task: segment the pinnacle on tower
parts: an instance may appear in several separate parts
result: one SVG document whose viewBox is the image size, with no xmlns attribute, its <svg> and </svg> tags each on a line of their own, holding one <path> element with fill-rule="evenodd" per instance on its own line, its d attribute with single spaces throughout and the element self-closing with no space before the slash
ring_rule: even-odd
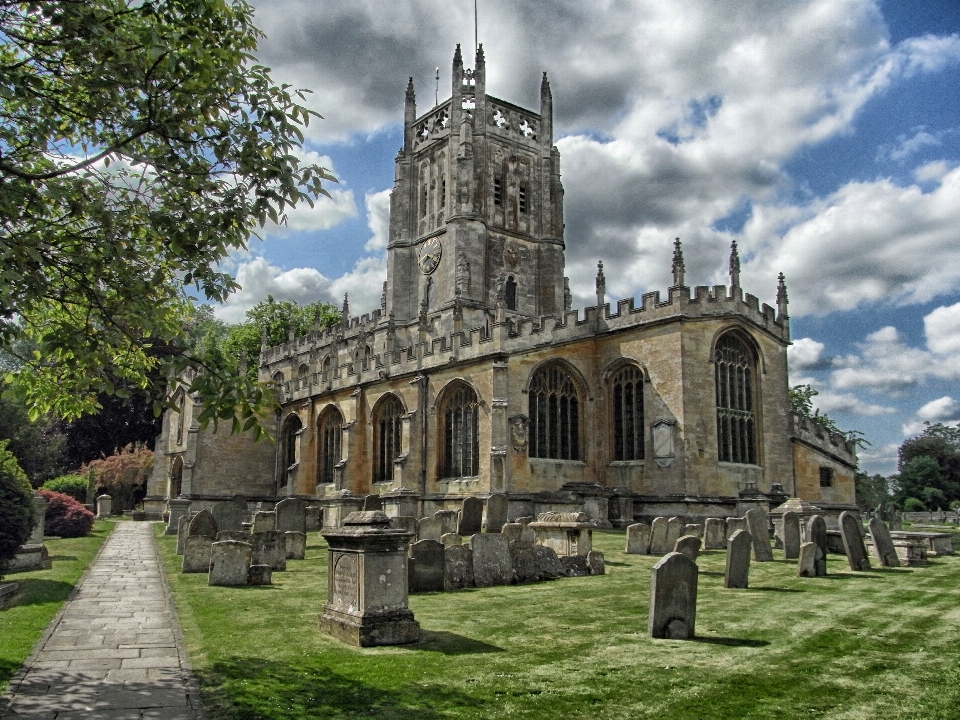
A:
<svg viewBox="0 0 960 720">
<path fill-rule="evenodd" d="M 777 303 L 779 318 L 788 318 L 788 299 L 787 290 L 784 273 L 780 272 L 778 276 Z"/>
<path fill-rule="evenodd" d="M 740 286 L 740 261 L 736 241 L 733 239 L 731 246 L 731 250 L 729 262 L 729 274 L 731 278 L 731 285 L 735 288 Z"/>
<path fill-rule="evenodd" d="M 599 297 L 605 294 L 605 276 L 603 270 L 603 261 L 598 261 L 598 268 L 596 278 L 596 291 Z"/>
<path fill-rule="evenodd" d="M 455 53 L 453 59 L 453 67 L 455 68 L 462 67 L 463 64 L 460 43 L 456 45 Z"/>
<path fill-rule="evenodd" d="M 349 309 L 348 294 L 344 293 L 344 299 L 342 309 L 342 324 L 344 328 L 348 327 L 350 318 L 349 313 Z"/>
<path fill-rule="evenodd" d="M 541 97 L 548 97 L 552 98 L 552 95 L 547 73 L 545 70 L 543 73 L 541 84 Z"/>
<path fill-rule="evenodd" d="M 685 267 L 680 239 L 677 237 L 674 244 L 674 248 L 672 268 L 674 283 L 674 287 L 681 287 L 684 283 L 684 275 Z"/>
<path fill-rule="evenodd" d="M 475 65 L 475 69 L 479 68 L 485 65 L 485 57 L 482 42 L 478 47 L 476 54 Z"/>
</svg>

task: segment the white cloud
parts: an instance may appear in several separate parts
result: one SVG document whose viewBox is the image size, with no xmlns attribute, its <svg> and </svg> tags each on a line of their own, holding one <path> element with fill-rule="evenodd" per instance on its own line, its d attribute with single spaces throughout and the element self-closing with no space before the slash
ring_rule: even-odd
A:
<svg viewBox="0 0 960 720">
<path fill-rule="evenodd" d="M 369 193 L 365 194 L 365 201 L 367 216 L 367 222 L 372 234 L 371 238 L 366 242 L 364 249 L 368 251 L 384 250 L 388 245 L 390 201 L 391 189 Z"/>
<path fill-rule="evenodd" d="M 922 128 L 916 128 L 912 136 L 900 135 L 895 146 L 884 145 L 878 150 L 877 157 L 878 162 L 887 159 L 895 161 L 901 161 L 927 147 L 943 145 L 941 139 Z"/>
<path fill-rule="evenodd" d="M 937 308 L 924 317 L 924 327 L 927 345 L 933 352 L 944 355 L 953 354 L 960 354 L 960 302 L 954 305 Z"/>
<path fill-rule="evenodd" d="M 802 338 L 794 340 L 792 345 L 788 349 L 788 359 L 791 372 L 803 370 L 820 368 L 824 366 L 823 353 L 826 346 L 822 343 L 809 338 Z"/>
<path fill-rule="evenodd" d="M 915 169 L 913 173 L 915 180 L 920 183 L 933 182 L 940 182 L 951 169 L 947 162 L 942 160 L 937 160 L 925 164 Z"/>
<path fill-rule="evenodd" d="M 917 416 L 922 420 L 928 421 L 932 423 L 945 422 L 953 422 L 960 419 L 960 403 L 949 396 L 945 396 L 927 403 L 917 410 Z"/>
</svg>

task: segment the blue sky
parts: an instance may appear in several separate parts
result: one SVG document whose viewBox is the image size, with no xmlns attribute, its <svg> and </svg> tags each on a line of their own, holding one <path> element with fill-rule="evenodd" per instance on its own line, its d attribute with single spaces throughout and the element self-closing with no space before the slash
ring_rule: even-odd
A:
<svg viewBox="0 0 960 720">
<path fill-rule="evenodd" d="M 862 430 L 872 445 L 861 452 L 861 467 L 870 472 L 894 472 L 897 445 L 929 422 L 960 422 L 960 3 L 955 0 L 793 0 L 789 2 L 690 0 L 552 0 L 479 0 L 479 36 L 487 55 L 488 93 L 528 107 L 537 108 L 540 73 L 549 72 L 555 103 L 555 131 L 565 189 L 567 268 L 577 307 L 591 304 L 596 260 L 604 260 L 610 301 L 668 287 L 673 237 L 683 238 L 688 285 L 724 283 L 730 241 L 741 246 L 743 287 L 773 305 L 778 271 L 786 273 L 792 318 L 791 384 L 809 382 L 820 391 L 819 406 L 845 428 Z M 307 302 L 320 299 L 339 303 L 348 291 L 354 313 L 377 307 L 385 269 L 387 211 L 407 76 L 414 76 L 420 113 L 434 105 L 436 67 L 440 67 L 440 101 L 449 96 L 452 49 L 460 42 L 469 68 L 473 53 L 473 4 L 418 0 L 380 5 L 356 0 L 260 0 L 256 22 L 267 34 L 258 55 L 279 80 L 313 90 L 307 103 L 326 118 L 310 124 L 306 156 L 331 168 L 340 180 L 329 200 L 290 213 L 286 227 L 272 227 L 230 266 L 244 287 L 218 313 L 233 322 L 266 294 Z"/>
</svg>

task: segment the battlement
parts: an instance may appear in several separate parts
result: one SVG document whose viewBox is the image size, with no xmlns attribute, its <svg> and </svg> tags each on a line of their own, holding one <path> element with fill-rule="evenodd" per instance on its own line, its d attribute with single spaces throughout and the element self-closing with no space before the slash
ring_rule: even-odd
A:
<svg viewBox="0 0 960 720">
<path fill-rule="evenodd" d="M 792 410 L 790 414 L 791 428 L 791 434 L 794 438 L 814 447 L 852 466 L 856 466 L 856 442 L 842 433 L 832 432 L 805 416 Z"/>
</svg>

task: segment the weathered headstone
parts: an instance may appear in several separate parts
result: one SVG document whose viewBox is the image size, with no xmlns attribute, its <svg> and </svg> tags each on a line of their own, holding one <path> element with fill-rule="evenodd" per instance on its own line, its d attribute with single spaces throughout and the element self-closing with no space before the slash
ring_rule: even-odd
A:
<svg viewBox="0 0 960 720">
<path fill-rule="evenodd" d="M 674 546 L 673 552 L 679 552 L 692 561 L 696 562 L 700 550 L 701 542 L 697 536 L 693 535 L 686 535 L 677 539 Z"/>
<path fill-rule="evenodd" d="M 210 511 L 215 520 L 219 532 L 229 532 L 240 531 L 243 529 L 242 524 L 246 518 L 246 512 L 240 509 L 237 503 L 231 501 L 217 502 L 211 507 Z"/>
<path fill-rule="evenodd" d="M 253 516 L 253 521 L 251 531 L 253 533 L 259 533 L 276 530 L 276 513 L 272 511 L 256 511 Z"/>
<path fill-rule="evenodd" d="M 796 511 L 787 511 L 782 514 L 782 535 L 784 554 L 784 558 L 788 560 L 793 559 L 798 559 L 801 541 L 800 516 Z"/>
<path fill-rule="evenodd" d="M 257 565 L 264 564 L 270 566 L 273 571 L 286 571 L 286 563 L 285 532 L 272 531 L 255 532 L 251 534 L 252 553 L 252 564 Z"/>
<path fill-rule="evenodd" d="M 650 554 L 661 555 L 671 551 L 672 547 L 667 547 L 667 526 L 668 520 L 664 517 L 655 517 L 651 524 L 651 529 Z"/>
<path fill-rule="evenodd" d="M 636 523 L 627 527 L 626 532 L 625 554 L 648 554 L 650 550 L 651 538 L 651 526 L 641 523 Z"/>
<path fill-rule="evenodd" d="M 535 544 L 536 540 L 536 533 L 534 529 L 528 524 L 522 524 L 522 529 L 520 535 L 520 540 L 527 543 Z"/>
<path fill-rule="evenodd" d="M 509 549 L 513 576 L 511 581 L 515 584 L 520 584 L 536 582 L 540 579 L 537 559 L 534 553 L 534 546 L 530 543 L 526 543 L 518 540 L 509 542 Z"/>
<path fill-rule="evenodd" d="M 441 523 L 441 529 L 440 534 L 452 533 L 458 531 L 459 517 L 459 510 L 439 510 L 434 513 L 433 517 Z"/>
<path fill-rule="evenodd" d="M 363 511 L 383 511 L 383 505 L 382 500 L 379 494 L 369 494 L 364 496 L 363 505 Z"/>
<path fill-rule="evenodd" d="M 441 543 L 433 540 L 421 540 L 410 545 L 409 554 L 413 562 L 410 574 L 410 583 L 409 592 L 438 592 L 443 591 L 445 570 L 444 557 L 445 548 Z"/>
<path fill-rule="evenodd" d="M 470 537 L 470 546 L 473 553 L 473 571 L 475 586 L 480 587 L 487 587 L 510 584 L 512 579 L 512 569 L 508 541 L 501 534 L 486 534 L 476 533 Z"/>
<path fill-rule="evenodd" d="M 303 560 L 305 557 L 306 541 L 306 534 L 294 531 L 285 531 L 285 543 L 286 559 L 293 560 Z"/>
<path fill-rule="evenodd" d="M 890 532 L 885 523 L 880 519 L 874 517 L 869 522 L 868 527 L 872 542 L 874 554 L 882 566 L 889 567 L 899 567 L 901 563 L 897 555 Z"/>
<path fill-rule="evenodd" d="M 729 517 L 725 519 L 726 529 L 726 540 L 728 541 L 737 530 L 745 530 L 749 531 L 745 517 Z"/>
<path fill-rule="evenodd" d="M 112 497 L 109 495 L 101 495 L 96 498 L 96 516 L 98 519 L 108 517 L 112 514 Z"/>
<path fill-rule="evenodd" d="M 489 533 L 497 533 L 508 520 L 508 501 L 506 495 L 497 493 L 489 496 L 486 503 L 486 531 Z"/>
<path fill-rule="evenodd" d="M 459 535 L 455 533 L 447 533 L 440 536 L 439 542 L 445 547 L 453 545 L 461 545 L 463 542 L 463 538 Z"/>
<path fill-rule="evenodd" d="M 682 535 L 691 535 L 701 539 L 702 541 L 703 533 L 703 524 L 692 523 L 690 524 L 684 524 L 682 531 Z"/>
<path fill-rule="evenodd" d="M 215 539 L 218 529 L 216 521 L 209 510 L 203 510 L 192 517 L 188 530 L 188 536 L 202 536 L 210 538 L 211 540 Z"/>
<path fill-rule="evenodd" d="M 298 498 L 287 498 L 277 503 L 274 511 L 276 515 L 276 521 L 275 530 L 282 532 L 293 532 L 306 533 L 306 513 L 304 501 Z"/>
<path fill-rule="evenodd" d="M 599 551 L 592 550 L 586 554 L 586 560 L 588 571 L 591 576 L 605 574 L 605 559 L 603 553 Z"/>
<path fill-rule="evenodd" d="M 468 588 L 474 586 L 473 569 L 473 553 L 468 545 L 452 545 L 444 548 L 444 591 L 453 591 Z"/>
<path fill-rule="evenodd" d="M 251 564 L 248 573 L 247 584 L 251 586 L 264 586 L 272 584 L 272 570 L 271 566 L 263 564 Z"/>
<path fill-rule="evenodd" d="M 418 529 L 418 540 L 430 540 L 439 541 L 443 531 L 443 524 L 441 518 L 431 517 L 420 518 Z"/>
<path fill-rule="evenodd" d="M 229 531 L 219 530 L 215 540 L 216 542 L 233 541 L 248 543 L 250 542 L 250 532 L 245 530 L 235 531 Z"/>
<path fill-rule="evenodd" d="M 470 536 L 481 531 L 483 508 L 483 501 L 475 497 L 468 497 L 463 500 L 463 504 L 457 532 L 462 536 Z"/>
<path fill-rule="evenodd" d="M 816 542 L 806 542 L 801 545 L 799 554 L 797 575 L 800 577 L 817 577 L 817 562 L 818 556 L 822 553 Z"/>
<path fill-rule="evenodd" d="M 671 552 L 659 560 L 651 570 L 651 591 L 648 630 L 650 637 L 669 639 L 689 639 L 694 637 L 695 627 L 698 569 L 696 564 L 680 553 Z"/>
<path fill-rule="evenodd" d="M 185 542 L 188 533 L 191 517 L 187 515 L 182 515 L 178 521 L 177 526 L 177 540 L 176 555 L 183 555 Z"/>
<path fill-rule="evenodd" d="M 394 529 L 400 529 L 409 534 L 414 538 L 417 538 L 419 527 L 419 522 L 416 517 L 410 516 L 397 516 L 389 518 L 390 527 Z"/>
<path fill-rule="evenodd" d="M 213 542 L 213 538 L 203 535 L 188 535 L 185 541 L 182 565 L 182 573 L 197 573 L 209 571 L 211 556 L 211 547 Z"/>
<path fill-rule="evenodd" d="M 559 555 L 558 558 L 563 569 L 563 574 L 568 577 L 582 577 L 589 576 L 590 570 L 586 555 Z"/>
<path fill-rule="evenodd" d="M 770 543 L 769 525 L 768 514 L 761 508 L 755 507 L 744 513 L 753 544 L 754 560 L 758 562 L 768 562 L 773 561 L 773 555 Z"/>
<path fill-rule="evenodd" d="M 307 533 L 320 531 L 321 526 L 322 506 L 316 505 L 307 505 L 305 508 L 305 532 Z"/>
<path fill-rule="evenodd" d="M 666 548 L 665 552 L 672 552 L 677 540 L 683 535 L 683 521 L 678 517 L 672 517 L 668 519 L 667 525 Z"/>
<path fill-rule="evenodd" d="M 839 521 L 842 540 L 850 568 L 855 571 L 863 571 L 870 570 L 870 564 L 863 537 L 863 530 L 860 521 L 854 514 L 845 511 L 841 513 Z"/>
<path fill-rule="evenodd" d="M 538 568 L 538 572 L 541 579 L 552 579 L 564 576 L 563 568 L 555 551 L 550 547 L 539 545 L 534 545 L 533 549 Z"/>
<path fill-rule="evenodd" d="M 704 525 L 704 549 L 708 550 L 725 548 L 727 540 L 725 520 L 720 518 L 706 518 Z"/>
<path fill-rule="evenodd" d="M 247 586 L 248 575 L 251 562 L 251 544 L 228 540 L 214 542 L 211 546 L 211 555 L 209 565 L 208 585 L 215 586 Z"/>
<path fill-rule="evenodd" d="M 524 526 L 518 523 L 505 523 L 501 528 L 501 532 L 510 542 L 519 540 Z"/>
<path fill-rule="evenodd" d="M 807 526 L 807 539 L 816 544 L 819 552 L 815 554 L 815 575 L 818 577 L 826 576 L 827 572 L 826 565 L 826 558 L 828 550 L 828 543 L 826 522 L 822 516 L 818 515 L 814 515 L 809 520 Z"/>
<path fill-rule="evenodd" d="M 752 540 L 748 531 L 744 530 L 737 530 L 727 542 L 727 550 L 724 580 L 724 588 L 747 589 L 752 547 Z"/>
</svg>

